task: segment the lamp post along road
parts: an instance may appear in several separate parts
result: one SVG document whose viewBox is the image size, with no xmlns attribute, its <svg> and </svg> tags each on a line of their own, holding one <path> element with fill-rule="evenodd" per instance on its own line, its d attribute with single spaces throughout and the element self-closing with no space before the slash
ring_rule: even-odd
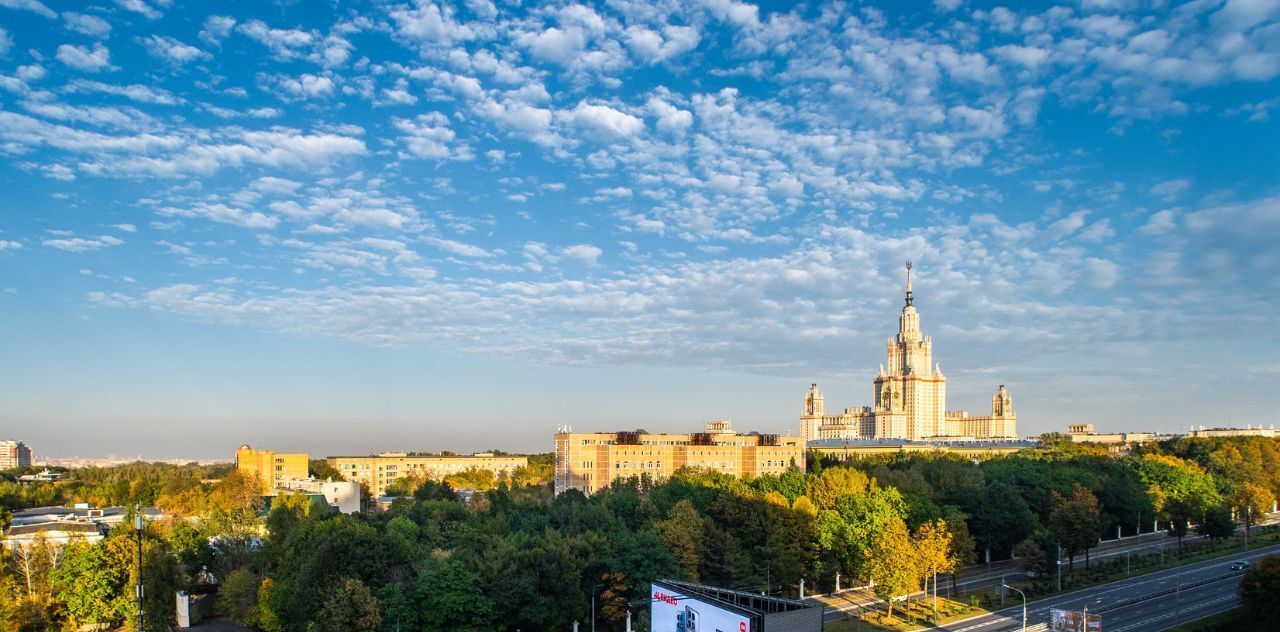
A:
<svg viewBox="0 0 1280 632">
<path fill-rule="evenodd" d="M 1002 577 L 1002 587 L 1006 589 L 1011 589 L 1017 591 L 1023 599 L 1022 616 L 1022 631 L 1025 632 L 1027 624 L 1027 602 L 1025 593 L 1019 589 L 1013 587 L 1006 584 Z M 1003 591 L 1002 593 L 1002 606 L 1003 604 Z"/>
</svg>

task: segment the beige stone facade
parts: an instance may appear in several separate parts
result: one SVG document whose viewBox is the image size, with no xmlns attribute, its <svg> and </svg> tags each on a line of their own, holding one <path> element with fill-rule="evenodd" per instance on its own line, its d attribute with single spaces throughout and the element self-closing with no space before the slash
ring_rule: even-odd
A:
<svg viewBox="0 0 1280 632">
<path fill-rule="evenodd" d="M 800 419 L 802 437 L 807 441 L 830 439 L 899 439 L 918 440 L 940 437 L 969 437 L 981 439 L 1008 439 L 1017 437 L 1016 418 L 1009 392 L 1002 384 L 993 398 L 991 416 L 971 417 L 965 411 L 946 411 L 946 378 L 932 358 L 932 340 L 921 332 L 918 312 L 913 303 L 911 265 L 908 261 L 905 304 L 900 315 L 898 334 L 886 342 L 886 362 L 873 380 L 873 406 L 846 408 L 842 413 L 825 414 L 823 394 L 816 383 L 810 385 Z"/>
<path fill-rule="evenodd" d="M 1190 428 L 1187 436 L 1204 438 L 1211 437 L 1225 437 L 1256 436 L 1272 438 L 1276 437 L 1277 435 L 1274 425 L 1268 428 L 1264 428 L 1260 425 L 1257 426 L 1249 425 L 1244 428 L 1207 428 L 1203 426 L 1196 428 Z"/>
<path fill-rule="evenodd" d="M 528 466 L 528 459 L 524 456 L 497 456 L 486 453 L 467 455 L 417 455 L 400 452 L 363 456 L 335 456 L 327 457 L 328 464 L 340 472 L 347 480 L 366 484 L 374 497 L 385 495 L 388 486 L 397 479 L 412 475 L 421 478 L 437 480 L 472 469 L 487 470 L 497 475 L 510 475 L 518 468 Z"/>
<path fill-rule="evenodd" d="M 286 480 L 308 478 L 309 456 L 305 453 L 278 453 L 267 450 L 257 450 L 243 444 L 236 452 L 237 469 L 242 473 L 260 478 L 264 485 L 264 491 L 269 491 L 282 486 Z"/>
<path fill-rule="evenodd" d="M 559 494 L 574 488 L 588 494 L 609 486 L 614 480 L 645 476 L 655 481 L 666 479 L 682 467 L 704 468 L 743 477 L 784 473 L 790 466 L 805 467 L 805 444 L 800 437 L 735 433 L 729 420 L 707 421 L 707 432 L 675 435 L 632 432 L 604 433 L 574 433 L 566 428 L 555 435 L 555 492 Z"/>
</svg>

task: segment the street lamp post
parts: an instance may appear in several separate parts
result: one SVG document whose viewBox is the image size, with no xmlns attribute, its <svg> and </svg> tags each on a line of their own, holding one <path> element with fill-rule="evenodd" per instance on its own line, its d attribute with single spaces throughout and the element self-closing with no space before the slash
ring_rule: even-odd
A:
<svg viewBox="0 0 1280 632">
<path fill-rule="evenodd" d="M 595 632 L 595 620 L 596 608 L 595 606 L 597 589 L 604 586 L 604 584 L 595 584 L 592 589 L 591 618 L 591 628 L 592 632 Z"/>
<path fill-rule="evenodd" d="M 1027 603 L 1025 593 L 1019 589 L 1015 588 L 1004 583 L 1004 577 L 1001 578 L 1002 588 L 1015 590 L 1019 593 L 1023 600 L 1022 613 L 1022 631 L 1025 632 L 1027 624 Z M 1002 598 L 1003 600 L 1003 593 Z"/>
<path fill-rule="evenodd" d="M 137 574 L 138 576 L 136 588 L 137 610 L 137 628 L 139 632 L 142 632 L 144 627 L 144 617 L 143 600 L 144 596 L 143 577 L 143 537 L 144 523 L 140 503 L 135 505 L 134 528 L 136 537 L 137 549 Z"/>
</svg>

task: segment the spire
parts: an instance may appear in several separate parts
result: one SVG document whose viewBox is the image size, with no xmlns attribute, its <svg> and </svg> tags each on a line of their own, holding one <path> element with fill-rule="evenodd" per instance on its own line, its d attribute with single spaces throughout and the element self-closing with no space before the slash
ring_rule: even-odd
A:
<svg viewBox="0 0 1280 632">
<path fill-rule="evenodd" d="M 913 303 L 912 290 L 911 271 L 913 267 L 912 261 L 908 260 L 905 265 L 907 274 L 906 289 L 906 306 L 911 306 Z"/>
</svg>

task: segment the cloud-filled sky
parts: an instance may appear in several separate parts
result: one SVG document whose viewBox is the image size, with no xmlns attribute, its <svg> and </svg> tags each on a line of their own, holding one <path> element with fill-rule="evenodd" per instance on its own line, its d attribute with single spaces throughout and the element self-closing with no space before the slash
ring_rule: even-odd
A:
<svg viewBox="0 0 1280 632">
<path fill-rule="evenodd" d="M 0 0 L 0 432 L 52 455 L 228 456 L 240 442 L 319 454 L 389 449 L 548 449 L 554 426 L 684 432 L 713 417 L 732 417 L 739 428 L 794 432 L 806 385 L 819 382 L 831 409 L 865 405 L 902 301 L 903 261 L 916 261 L 915 301 L 949 383 L 949 408 L 985 412 L 997 384 L 1009 385 L 1024 435 L 1087 420 L 1112 430 L 1178 430 L 1190 425 L 1274 424 L 1280 405 L 1280 300 L 1280 4 L 1266 0 L 1087 0 L 1061 3 L 919 2 L 758 5 L 731 0 L 558 3 L 379 1 L 361 3 Z"/>
</svg>

